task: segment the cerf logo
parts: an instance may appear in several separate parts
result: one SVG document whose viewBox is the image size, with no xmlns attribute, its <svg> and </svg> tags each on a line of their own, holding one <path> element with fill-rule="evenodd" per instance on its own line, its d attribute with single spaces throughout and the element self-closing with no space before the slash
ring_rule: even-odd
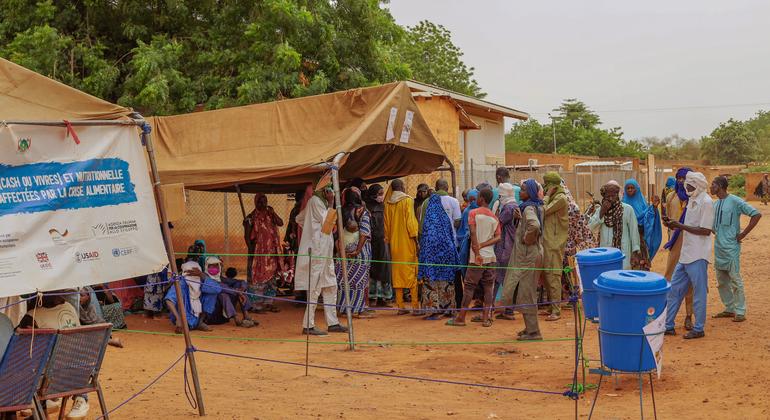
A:
<svg viewBox="0 0 770 420">
<path fill-rule="evenodd" d="M 23 153 L 27 152 L 30 148 L 32 143 L 32 139 L 30 138 L 20 138 L 17 143 L 17 150 L 19 153 Z"/>
</svg>

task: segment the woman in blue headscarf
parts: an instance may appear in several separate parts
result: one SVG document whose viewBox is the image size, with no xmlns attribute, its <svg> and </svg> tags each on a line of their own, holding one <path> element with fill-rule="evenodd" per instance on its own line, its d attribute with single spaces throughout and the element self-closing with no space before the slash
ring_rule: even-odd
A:
<svg viewBox="0 0 770 420">
<path fill-rule="evenodd" d="M 652 201 L 652 205 L 648 203 L 641 190 L 639 183 L 634 179 L 630 179 L 625 182 L 624 188 L 625 192 L 622 202 L 631 206 L 634 210 L 637 220 L 641 242 L 640 251 L 638 258 L 631 258 L 632 269 L 639 270 L 649 271 L 651 267 L 651 262 L 659 249 L 662 239 L 662 227 L 658 207 L 660 204 L 660 200 L 657 196 L 653 196 Z"/>
<path fill-rule="evenodd" d="M 421 222 L 421 229 L 419 235 L 419 256 L 418 279 L 421 285 L 421 306 L 428 316 L 424 319 L 437 320 L 455 306 L 455 291 L 454 282 L 457 269 L 458 259 L 454 238 L 453 224 L 443 207 L 441 201 L 441 195 L 433 194 L 427 199 Z"/>
<path fill-rule="evenodd" d="M 459 246 L 459 264 L 463 266 L 467 265 L 469 260 L 470 244 L 470 236 L 468 220 L 470 211 L 478 207 L 476 200 L 479 193 L 477 189 L 472 189 L 467 193 L 468 205 L 462 213 L 460 226 L 457 231 L 457 239 Z M 461 270 L 464 277 L 465 271 L 464 266 Z"/>
</svg>

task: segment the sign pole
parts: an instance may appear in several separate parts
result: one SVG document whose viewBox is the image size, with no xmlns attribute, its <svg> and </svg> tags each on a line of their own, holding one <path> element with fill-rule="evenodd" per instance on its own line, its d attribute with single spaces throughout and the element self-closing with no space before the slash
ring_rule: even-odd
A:
<svg viewBox="0 0 770 420">
<path fill-rule="evenodd" d="M 154 190 L 158 201 L 158 207 L 161 219 L 162 232 L 165 245 L 168 255 L 171 272 L 174 273 L 178 272 L 166 213 L 154 151 L 151 138 L 151 127 L 146 121 L 142 126 L 142 134 L 149 158 L 151 169 L 151 173 Z M 179 316 L 179 320 L 182 326 L 185 342 L 185 351 L 189 360 L 196 397 L 198 411 L 200 416 L 205 416 L 205 412 L 204 403 L 197 368 L 192 342 L 187 321 L 186 312 L 182 291 L 179 282 L 175 281 L 173 285 L 176 291 Z"/>
</svg>

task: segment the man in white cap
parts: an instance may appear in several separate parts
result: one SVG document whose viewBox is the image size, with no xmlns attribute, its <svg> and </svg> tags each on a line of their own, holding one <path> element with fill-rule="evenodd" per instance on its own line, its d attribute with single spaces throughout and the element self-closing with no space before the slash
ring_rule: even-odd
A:
<svg viewBox="0 0 770 420">
<path fill-rule="evenodd" d="M 671 279 L 671 288 L 668 294 L 667 300 L 666 335 L 675 335 L 675 319 L 680 306 L 690 285 L 693 287 L 695 322 L 693 329 L 684 335 L 685 339 L 701 338 L 705 336 L 704 329 L 706 314 L 706 305 L 708 285 L 707 279 L 708 267 L 713 247 L 711 237 L 714 219 L 714 210 L 713 201 L 707 191 L 708 183 L 704 175 L 698 172 L 690 172 L 686 174 L 685 184 L 686 192 L 689 197 L 685 219 L 683 224 L 665 217 L 664 222 L 669 229 L 681 229 L 684 235 L 680 257 Z"/>
</svg>

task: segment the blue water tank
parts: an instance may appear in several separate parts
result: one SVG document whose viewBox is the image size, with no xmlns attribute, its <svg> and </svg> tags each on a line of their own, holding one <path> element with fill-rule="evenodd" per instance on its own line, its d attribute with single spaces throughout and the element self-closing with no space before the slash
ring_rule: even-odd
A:
<svg viewBox="0 0 770 420">
<path fill-rule="evenodd" d="M 627 372 L 646 372 L 656 368 L 655 360 L 642 328 L 661 315 L 666 306 L 666 299 L 670 285 L 662 275 L 652 272 L 625 270 L 617 270 L 603 273 L 593 282 L 598 298 L 601 350 L 601 354 L 603 365 L 612 369 Z"/>
<path fill-rule="evenodd" d="M 594 248 L 581 251 L 576 254 L 576 259 L 578 264 L 578 268 L 583 288 L 582 300 L 586 318 L 593 319 L 598 317 L 597 300 L 594 288 L 593 282 L 598 276 L 604 272 L 614 270 L 619 270 L 623 268 L 623 261 L 625 257 L 620 249 L 609 247 L 604 247 L 600 248 Z"/>
</svg>

